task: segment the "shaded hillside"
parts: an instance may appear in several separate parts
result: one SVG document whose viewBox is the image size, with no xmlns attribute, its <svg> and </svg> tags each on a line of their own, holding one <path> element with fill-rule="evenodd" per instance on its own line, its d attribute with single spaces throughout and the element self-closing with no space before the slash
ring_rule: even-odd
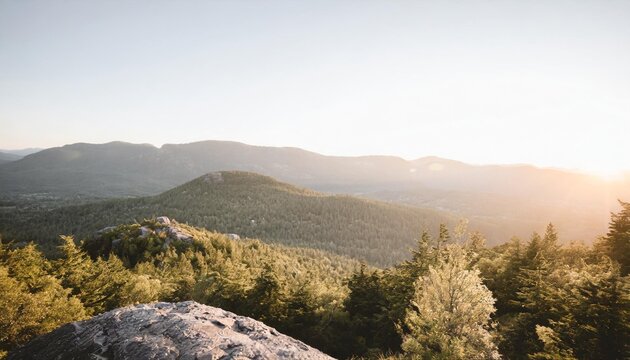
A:
<svg viewBox="0 0 630 360">
<path fill-rule="evenodd" d="M 16 161 L 22 158 L 22 156 L 14 154 L 2 152 L 0 152 L 0 165 L 11 162 Z"/>
<path fill-rule="evenodd" d="M 79 195 L 88 195 L 94 197 L 111 197 L 149 194 L 163 188 L 164 184 L 169 182 L 167 175 L 163 173 L 160 180 L 154 180 L 162 164 L 158 156 L 158 150 L 152 146 L 121 143 L 112 143 L 103 145 L 80 144 L 48 149 L 26 156 L 19 161 L 6 164 L 0 167 L 0 186 L 5 194 L 20 194 L 47 193 L 53 196 L 69 197 Z M 172 184 L 178 181 L 170 180 Z"/>
<path fill-rule="evenodd" d="M 271 178 L 251 173 L 235 172 L 221 172 L 208 174 L 157 196 L 133 199 L 115 200 L 79 206 L 71 206 L 24 216 L 14 212 L 4 212 L 0 218 L 0 228 L 6 239 L 52 241 L 59 234 L 74 234 L 80 238 L 89 237 L 97 230 L 113 224 L 164 215 L 189 224 L 225 233 L 235 233 L 242 237 L 256 238 L 288 245 L 327 250 L 334 253 L 368 260 L 371 264 L 390 265 L 406 257 L 423 229 L 437 229 L 440 223 L 454 225 L 457 219 L 435 211 L 354 198 L 349 196 L 327 195 L 281 183 Z M 482 224 L 472 224 L 475 229 L 484 230 Z"/>
</svg>

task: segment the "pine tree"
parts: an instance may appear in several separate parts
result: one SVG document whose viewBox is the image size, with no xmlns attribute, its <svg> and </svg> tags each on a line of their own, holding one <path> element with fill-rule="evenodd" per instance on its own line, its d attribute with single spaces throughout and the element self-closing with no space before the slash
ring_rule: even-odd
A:
<svg viewBox="0 0 630 360">
<path fill-rule="evenodd" d="M 133 277 L 132 273 L 124 267 L 123 263 L 119 258 L 111 254 L 107 260 L 99 258 L 95 261 L 89 275 L 81 285 L 80 290 L 79 297 L 88 309 L 94 314 L 98 314 L 119 307 L 131 304 L 130 302 L 124 301 L 125 295 L 121 291 Z"/>
<path fill-rule="evenodd" d="M 620 264 L 621 277 L 630 274 L 630 203 L 628 202 L 619 201 L 622 208 L 620 212 L 612 214 L 608 232 L 603 241 L 606 255 Z"/>
<path fill-rule="evenodd" d="M 510 314 L 502 326 L 502 336 L 499 345 L 502 354 L 515 359 L 525 359 L 529 355 L 541 352 L 543 347 L 536 334 L 536 326 L 548 327 L 551 320 L 556 320 L 561 316 L 560 312 L 554 310 L 555 299 L 560 296 L 558 275 L 557 271 L 559 262 L 558 253 L 557 236 L 553 225 L 549 224 L 543 237 L 536 233 L 533 234 L 526 248 L 516 276 L 512 281 L 516 288 L 512 287 L 515 297 L 510 303 L 514 313 Z"/>
<path fill-rule="evenodd" d="M 552 358 L 560 351 L 582 359 L 625 359 L 630 357 L 630 348 L 626 340 L 630 334 L 630 294 L 629 279 L 620 276 L 618 265 L 607 259 L 599 264 L 584 264 L 578 269 L 563 269 L 556 271 L 557 296 L 548 297 L 548 307 L 544 312 L 548 319 L 548 325 L 543 328 L 542 336 L 537 326 L 536 332 L 544 345 L 543 349 L 535 354 L 537 358 Z"/>
<path fill-rule="evenodd" d="M 50 268 L 50 264 L 44 257 L 42 253 L 38 251 L 36 247 L 33 243 L 30 243 L 22 248 L 18 248 L 8 251 L 6 257 L 6 264 L 9 271 L 9 275 L 28 286 L 31 291 L 37 290 L 37 288 L 41 278 L 47 275 Z"/>
<path fill-rule="evenodd" d="M 275 271 L 270 264 L 265 264 L 264 268 L 260 275 L 255 279 L 254 286 L 247 292 L 248 313 L 253 317 L 265 323 L 275 326 L 281 325 L 286 317 L 286 296 L 283 285 Z"/>
<path fill-rule="evenodd" d="M 437 244 L 436 246 L 438 250 L 442 250 L 450 240 L 450 235 L 448 229 L 446 225 L 442 223 L 439 227 L 439 235 L 437 240 Z"/>
<path fill-rule="evenodd" d="M 411 259 L 403 262 L 395 268 L 385 270 L 380 281 L 384 295 L 387 300 L 388 316 L 390 322 L 407 331 L 404 319 L 409 305 L 413 298 L 416 291 L 415 284 L 416 280 L 426 274 L 430 266 L 435 264 L 438 259 L 438 253 L 432 245 L 432 240 L 430 235 L 427 231 L 423 231 L 420 238 L 418 239 L 416 249 L 411 251 Z M 399 348 L 401 340 L 398 336 L 391 347 L 395 349 Z"/>
<path fill-rule="evenodd" d="M 87 316 L 82 304 L 78 299 L 69 295 L 70 291 L 63 288 L 57 279 L 47 274 L 43 275 L 37 279 L 23 277 L 21 282 L 18 278 L 10 277 L 8 269 L 0 264 L 0 316 L 0 350 L 9 350 L 13 347 L 23 344 L 36 336 L 53 330 L 62 324 L 76 320 L 82 320 Z M 30 257 L 21 257 L 22 261 Z M 22 256 L 26 253 L 18 253 Z"/>
<path fill-rule="evenodd" d="M 56 276 L 61 279 L 62 285 L 66 288 L 70 288 L 75 295 L 81 293 L 81 288 L 84 283 L 90 276 L 93 271 L 93 261 L 88 257 L 86 253 L 76 246 L 73 236 L 60 236 L 63 243 L 58 247 L 62 255 L 60 258 L 53 262 L 54 271 Z"/>
<path fill-rule="evenodd" d="M 361 355 L 378 350 L 385 352 L 393 348 L 397 347 L 398 338 L 393 321 L 389 318 L 388 309 L 388 303 L 380 283 L 381 277 L 376 271 L 368 272 L 364 263 L 361 267 L 349 280 L 348 283 L 349 294 L 344 303 L 344 307 L 349 314 L 353 325 L 353 331 L 357 340 L 357 348 L 354 353 Z"/>
</svg>

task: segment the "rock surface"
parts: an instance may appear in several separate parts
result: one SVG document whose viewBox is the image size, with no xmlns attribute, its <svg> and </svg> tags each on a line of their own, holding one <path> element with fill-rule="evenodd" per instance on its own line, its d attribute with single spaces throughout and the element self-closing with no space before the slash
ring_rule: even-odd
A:
<svg viewBox="0 0 630 360">
<path fill-rule="evenodd" d="M 146 238 L 156 235 L 163 240 L 163 246 L 165 250 L 174 241 L 181 241 L 186 243 L 190 243 L 194 240 L 191 234 L 177 226 L 177 222 L 173 220 L 172 222 L 167 216 L 161 216 L 156 218 L 156 224 L 146 225 L 140 227 L 137 234 L 130 234 L 139 238 Z M 113 232 L 117 232 L 119 228 L 115 226 L 109 226 L 97 231 L 96 236 L 101 237 L 109 235 Z M 119 247 L 123 242 L 121 238 L 112 239 L 112 248 L 115 249 Z"/>
<path fill-rule="evenodd" d="M 208 360 L 221 359 L 333 359 L 326 355 L 253 319 L 236 315 L 218 308 L 203 305 L 190 301 L 179 303 L 159 303 L 121 308 L 99 315 L 89 320 L 67 324 L 50 333 L 39 337 L 9 355 L 8 359 L 157 359 Z"/>
</svg>

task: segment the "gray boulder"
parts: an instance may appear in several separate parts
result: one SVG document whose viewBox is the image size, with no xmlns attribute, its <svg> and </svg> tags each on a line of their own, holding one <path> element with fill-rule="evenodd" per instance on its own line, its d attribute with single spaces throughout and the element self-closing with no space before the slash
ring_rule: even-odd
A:
<svg viewBox="0 0 630 360">
<path fill-rule="evenodd" d="M 140 229 L 141 235 L 140 233 L 140 238 L 144 238 L 151 234 L 152 230 L 147 227 L 143 226 Z"/>
<path fill-rule="evenodd" d="M 333 359 L 328 356 L 255 320 L 216 308 L 189 301 L 180 303 L 158 303 L 121 308 L 96 316 L 89 320 L 67 324 L 48 334 L 39 337 L 8 355 L 9 360 L 25 359 L 179 359 L 183 360 L 206 359 Z"/>
<path fill-rule="evenodd" d="M 165 225 L 170 225 L 171 223 L 170 219 L 168 217 L 164 216 L 159 216 L 161 217 L 157 217 L 156 220 L 159 223 Z"/>
<path fill-rule="evenodd" d="M 168 227 L 168 229 L 169 237 L 173 239 L 174 240 L 178 240 L 188 242 L 192 242 L 193 240 L 192 236 L 186 232 L 181 229 L 173 227 Z"/>
</svg>

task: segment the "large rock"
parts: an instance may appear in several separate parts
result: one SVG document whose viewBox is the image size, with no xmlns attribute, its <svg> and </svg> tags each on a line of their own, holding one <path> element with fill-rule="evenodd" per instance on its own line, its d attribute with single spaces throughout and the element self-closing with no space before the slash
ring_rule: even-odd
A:
<svg viewBox="0 0 630 360">
<path fill-rule="evenodd" d="M 244 359 L 332 359 L 332 358 L 288 336 L 282 334 L 258 321 L 216 308 L 189 301 L 180 303 L 159 303 L 121 308 L 99 315 L 89 320 L 67 324 L 50 333 L 39 337 L 9 355 L 8 359 L 147 359 L 209 359 Z"/>
</svg>

